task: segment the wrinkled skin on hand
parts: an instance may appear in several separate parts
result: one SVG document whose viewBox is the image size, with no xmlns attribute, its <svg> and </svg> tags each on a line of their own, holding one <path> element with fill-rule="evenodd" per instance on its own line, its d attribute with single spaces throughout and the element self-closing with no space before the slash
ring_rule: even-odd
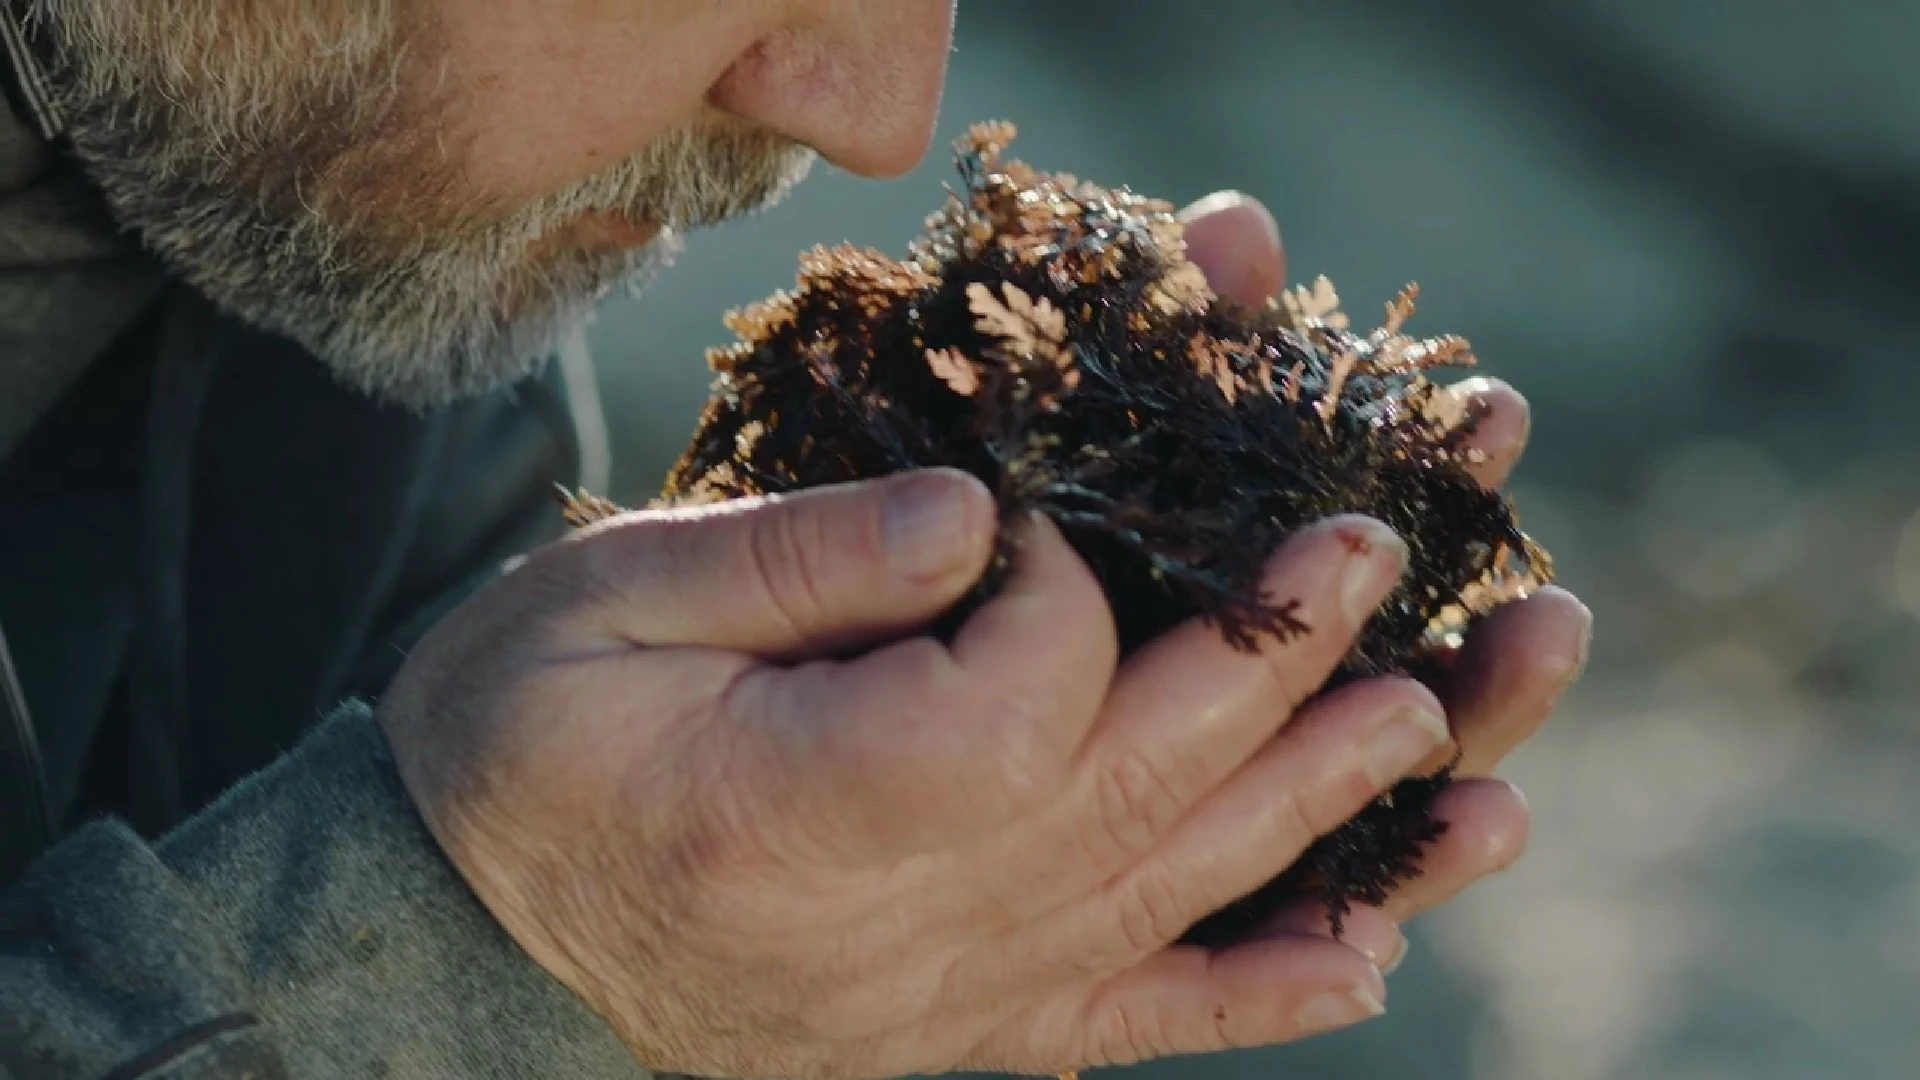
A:
<svg viewBox="0 0 1920 1080">
<path fill-rule="evenodd" d="M 1173 944 L 1192 922 L 1271 877 L 1399 777 L 1463 752 L 1462 776 L 1482 777 L 1544 718 L 1582 658 L 1588 618 L 1576 600 L 1550 588 L 1479 626 L 1447 687 L 1384 678 L 1315 693 L 1403 568 L 1405 548 L 1374 521 L 1342 517 L 1301 532 L 1271 560 L 1272 592 L 1297 597 L 1315 633 L 1253 654 L 1232 648 L 1207 624 L 1183 625 L 1119 663 L 1113 623 L 1097 583 L 1047 522 L 1026 529 L 1010 583 L 945 645 L 918 632 L 969 588 L 990 556 L 995 526 L 991 495 L 969 476 L 937 470 L 786 497 L 613 517 L 534 554 L 436 628 L 411 657 L 379 710 L 406 784 L 447 855 L 516 942 L 611 1024 L 647 1067 L 702 1076 L 875 1077 L 970 1068 L 1042 1074 L 1153 1057 L 1283 1042 L 1378 1015 L 1404 944 L 1396 924 L 1515 858 L 1526 835 L 1525 803 L 1501 782 L 1470 778 L 1447 791 L 1438 812 L 1452 827 L 1427 854 L 1426 873 L 1385 909 L 1355 911 L 1337 942 L 1316 909 L 1287 913 L 1251 940 L 1220 951 Z M 1256 204 L 1224 198 L 1197 207 L 1188 238 L 1217 288 L 1257 297 L 1282 281 L 1277 229 Z M 1504 386 L 1485 384 L 1484 480 L 1501 483 L 1525 436 L 1525 405 Z"/>
</svg>

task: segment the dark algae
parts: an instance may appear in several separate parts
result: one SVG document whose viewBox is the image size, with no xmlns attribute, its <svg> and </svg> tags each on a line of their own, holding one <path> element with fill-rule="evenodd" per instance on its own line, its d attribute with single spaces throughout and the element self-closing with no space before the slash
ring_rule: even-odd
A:
<svg viewBox="0 0 1920 1080">
<path fill-rule="evenodd" d="M 1388 523 L 1409 545 L 1410 569 L 1358 638 L 1328 688 L 1380 674 L 1438 676 L 1473 620 L 1551 579 L 1551 560 L 1520 530 L 1509 499 L 1472 479 L 1467 438 L 1479 418 L 1428 378 L 1431 371 L 1474 363 L 1464 339 L 1406 335 L 1416 291 L 1409 285 L 1368 332 L 1352 326 L 1325 278 L 1256 309 L 1215 297 L 1186 252 L 1172 205 L 1004 159 L 1012 125 L 979 124 L 956 146 L 961 183 L 902 261 L 858 248 L 815 249 L 802 257 L 797 288 L 727 315 L 738 342 L 708 355 L 718 380 L 691 444 L 671 472 L 659 504 L 679 505 L 785 492 L 931 466 L 957 466 L 981 478 L 997 496 L 1003 527 L 999 551 L 985 576 L 940 629 L 949 630 L 1001 586 L 1014 551 L 1015 526 L 1035 511 L 1054 521 L 1105 587 L 1126 653 L 1189 617 L 1206 617 L 1239 649 L 1312 632 L 1293 599 L 1260 593 L 1262 565 L 1291 533 L 1332 514 L 1365 513 Z M 1186 941 L 1223 946 L 1245 935 L 1282 905 L 1307 899 L 1324 904 L 1337 929 L 1352 904 L 1380 904 L 1394 886 L 1418 874 L 1421 849 L 1444 830 L 1429 812 L 1451 769 L 1401 782 L 1266 886 L 1190 929 Z M 586 493 L 565 495 L 568 518 L 581 525 L 617 509 Z"/>
</svg>

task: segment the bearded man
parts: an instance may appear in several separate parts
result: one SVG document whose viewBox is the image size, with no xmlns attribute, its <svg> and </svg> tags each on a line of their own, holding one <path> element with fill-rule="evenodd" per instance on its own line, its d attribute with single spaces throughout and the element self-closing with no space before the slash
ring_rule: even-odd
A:
<svg viewBox="0 0 1920 1080">
<path fill-rule="evenodd" d="M 1270 578 L 1318 629 L 1295 645 L 1247 656 L 1196 622 L 1118 663 L 1108 608 L 1090 574 L 1047 524 L 1029 525 L 1012 584 L 945 645 L 922 633 L 986 565 L 995 523 L 987 491 L 947 470 L 687 513 L 634 513 L 559 540 L 548 491 L 604 466 L 582 319 L 610 288 L 644 282 L 690 230 L 771 204 L 820 157 L 864 177 L 910 170 L 930 140 L 952 32 L 952 0 L 37 0 L 4 9 L 9 108 L 0 127 L 0 747 L 6 890 L 0 922 L 0 1075 L 8 1080 L 365 1077 L 881 1076 L 972 1068 L 1038 1073 L 1296 1039 L 1377 1016 L 1405 944 L 1398 924 L 1518 856 L 1527 822 L 1520 796 L 1487 773 L 1543 720 L 1583 659 L 1589 616 L 1570 595 L 1551 589 L 1485 625 L 1448 686 L 1385 679 L 1314 693 L 1404 566 L 1405 548 L 1377 522 L 1344 518 L 1307 531 L 1274 555 Z M 1456 741 L 1466 777 L 1440 808 L 1452 827 L 1414 886 L 1333 936 L 1315 911 L 1291 912 L 1242 945 L 1211 952 L 1176 944 L 1189 924 L 1279 872 L 1313 839 Z M 1221 195 L 1188 211 L 1193 251 L 1219 290 L 1255 302 L 1281 284 L 1279 233 L 1257 203 Z M 1480 433 L 1486 482 L 1499 484 L 1521 450 L 1526 407 L 1508 388 L 1475 384 L 1494 412 Z"/>
</svg>

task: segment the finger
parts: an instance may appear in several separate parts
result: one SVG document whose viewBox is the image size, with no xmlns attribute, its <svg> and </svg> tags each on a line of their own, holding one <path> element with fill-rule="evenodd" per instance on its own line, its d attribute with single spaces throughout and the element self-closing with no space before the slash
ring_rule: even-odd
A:
<svg viewBox="0 0 1920 1080">
<path fill-rule="evenodd" d="M 1229 646 L 1214 623 L 1193 619 L 1135 652 L 1116 678 L 1104 714 L 1078 765 L 1071 801 L 1081 820 L 1077 827 L 1103 874 L 1128 864 L 1159 843 L 1188 812 L 1254 754 L 1325 681 L 1351 647 L 1353 636 L 1403 574 L 1407 548 L 1386 526 L 1369 518 L 1345 516 L 1322 522 L 1293 537 L 1272 560 L 1263 587 L 1272 603 L 1300 602 L 1295 614 L 1307 629 L 1285 641 L 1263 640 L 1255 653 Z"/>
<path fill-rule="evenodd" d="M 639 645 L 685 645 L 727 648 L 778 660 L 826 654 L 918 629 L 954 603 L 980 575 L 990 555 L 996 523 L 992 497 L 977 479 L 955 470 L 933 469 L 776 497 L 745 499 L 689 509 L 625 515 L 577 534 L 513 572 L 524 588 L 543 592 L 546 606 L 590 613 L 587 630 Z"/>
<path fill-rule="evenodd" d="M 1384 975 L 1390 975 L 1403 961 L 1409 946 L 1396 921 L 1383 909 L 1356 905 L 1345 914 L 1341 932 L 1336 936 L 1325 905 L 1320 903 L 1301 903 L 1284 909 L 1245 937 L 1246 941 L 1308 936 L 1335 940 L 1362 953 Z"/>
<path fill-rule="evenodd" d="M 1285 282 L 1286 262 L 1279 228 L 1271 213 L 1258 201 L 1240 192 L 1225 191 L 1210 195 L 1184 209 L 1179 216 L 1184 224 L 1188 258 L 1203 271 L 1213 291 L 1245 306 L 1258 307 L 1277 295 Z"/>
<path fill-rule="evenodd" d="M 1002 789 L 1018 793 L 1028 806 L 1056 793 L 1070 763 L 1086 739 L 1106 697 L 1119 659 L 1118 633 L 1102 586 L 1052 522 L 1035 514 L 1020 531 L 1014 573 L 990 602 L 966 621 L 954 638 L 951 653 L 957 674 L 967 690 L 954 692 L 973 725 L 984 726 L 998 752 Z"/>
<path fill-rule="evenodd" d="M 1460 656 L 1437 689 L 1447 706 L 1462 756 L 1455 774 L 1465 777 L 1489 775 L 1510 752 L 1535 733 L 1583 668 L 1591 634 L 1592 614 L 1568 591 L 1550 586 L 1528 598 L 1504 606 L 1472 629 Z M 1434 769 L 1445 763 L 1444 753 L 1426 763 Z"/>
<path fill-rule="evenodd" d="M 1482 410 L 1482 415 L 1466 445 L 1482 454 L 1481 460 L 1467 464 L 1468 471 L 1485 487 L 1492 489 L 1504 486 L 1523 454 L 1530 434 L 1530 406 L 1522 395 L 1502 381 L 1484 377 L 1474 377 L 1452 385 L 1444 391 L 1457 407 Z"/>
<path fill-rule="evenodd" d="M 1013 573 L 998 593 L 961 627 L 950 650 L 928 636 L 900 642 L 844 664 L 819 663 L 755 676 L 735 696 L 751 713 L 781 717 L 761 740 L 786 758 L 784 770 L 817 796 L 803 805 L 837 806 L 869 850 L 916 851 L 986 832 L 1022 810 L 1056 796 L 1071 761 L 1100 707 L 1116 662 L 1118 639 L 1099 583 L 1052 524 L 1036 517 L 1020 534 Z"/>
<path fill-rule="evenodd" d="M 1453 899 L 1476 881 L 1509 868 L 1524 852 L 1530 829 L 1530 815 L 1523 794 L 1502 780 L 1485 778 L 1462 781 L 1447 788 L 1435 802 L 1434 817 L 1447 825 L 1447 831 L 1423 850 L 1419 875 L 1399 887 L 1380 908 L 1355 907 L 1346 917 L 1342 941 L 1366 951 L 1382 947 L 1377 924 L 1400 925 Z M 1315 932 L 1326 923 L 1326 905 L 1316 900 L 1302 900 L 1276 913 L 1271 925 L 1279 932 Z M 1378 964 L 1388 974 L 1400 961 Z M 1368 935 L 1364 942 L 1352 940 L 1356 931 Z"/>
<path fill-rule="evenodd" d="M 1093 990 L 1072 991 L 1030 1013 L 1023 1036 L 1031 1048 L 1018 1056 L 1050 1070 L 1128 1064 L 1171 1056 L 1278 1045 L 1363 1022 L 1385 1012 L 1385 980 L 1363 954 L 1337 942 L 1312 936 L 1253 941 L 1219 953 L 1186 946 L 1168 949 Z"/>
<path fill-rule="evenodd" d="M 1421 853 L 1421 874 L 1391 895 L 1381 910 L 1384 917 L 1401 924 L 1453 899 L 1474 882 L 1510 867 L 1523 854 L 1530 832 L 1530 811 L 1519 789 L 1499 779 L 1481 778 L 1453 784 L 1435 801 L 1434 818 L 1447 824 L 1447 831 Z"/>
<path fill-rule="evenodd" d="M 1340 826 L 1405 775 L 1449 736 L 1439 703 L 1428 689 L 1411 679 L 1383 678 L 1348 685 L 1305 706 L 1278 736 L 1182 822 L 1156 850 L 1120 874 L 1090 900 L 1065 913 L 1077 925 L 1057 932 L 1070 962 L 1088 963 L 1084 957 L 1129 961 L 1166 947 L 1206 916 L 1255 891 L 1293 864 L 1313 841 Z"/>
</svg>

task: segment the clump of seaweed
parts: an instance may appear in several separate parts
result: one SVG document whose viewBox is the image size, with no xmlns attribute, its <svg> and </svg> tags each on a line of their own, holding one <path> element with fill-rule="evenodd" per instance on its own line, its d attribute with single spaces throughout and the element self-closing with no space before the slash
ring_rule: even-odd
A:
<svg viewBox="0 0 1920 1080">
<path fill-rule="evenodd" d="M 660 503 L 678 505 L 784 492 L 936 465 L 967 469 L 996 492 L 1004 529 L 989 571 L 939 630 L 946 633 L 1002 585 L 1013 553 L 1012 526 L 1035 510 L 1055 522 L 1105 587 L 1126 653 L 1191 616 L 1207 617 L 1236 648 L 1308 633 L 1295 600 L 1261 594 L 1263 562 L 1292 532 L 1327 516 L 1358 511 L 1386 521 L 1409 545 L 1411 567 L 1342 663 L 1330 687 L 1376 674 L 1436 674 L 1472 620 L 1551 579 L 1551 560 L 1520 531 L 1510 502 L 1470 477 L 1467 438 L 1479 418 L 1428 380 L 1430 370 L 1474 363 L 1466 340 L 1404 334 L 1418 290 L 1408 285 L 1372 332 L 1354 331 L 1325 277 L 1255 310 L 1218 298 L 1186 255 L 1181 226 L 1171 204 L 1003 159 L 1013 126 L 978 124 L 956 146 L 961 181 L 903 261 L 857 248 L 816 249 L 802 256 L 797 288 L 727 315 L 738 343 L 709 352 L 717 386 L 690 445 L 669 476 Z M 1417 872 L 1420 849 L 1443 832 L 1429 812 L 1452 767 L 1406 780 L 1317 844 L 1279 878 L 1192 928 L 1184 940 L 1217 946 L 1239 939 L 1283 904 L 1308 898 L 1324 904 L 1337 933 L 1352 903 L 1376 904 Z M 618 509 L 591 495 L 563 493 L 569 520 L 582 525 Z"/>
</svg>

